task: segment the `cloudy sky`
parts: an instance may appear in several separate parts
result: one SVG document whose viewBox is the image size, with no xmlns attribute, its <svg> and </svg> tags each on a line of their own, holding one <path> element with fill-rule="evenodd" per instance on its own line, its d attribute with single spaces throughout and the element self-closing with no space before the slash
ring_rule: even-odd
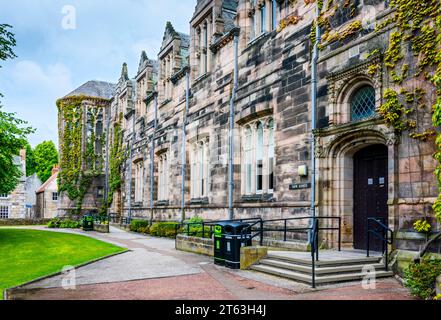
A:
<svg viewBox="0 0 441 320">
<path fill-rule="evenodd" d="M 29 122 L 38 131 L 28 139 L 33 146 L 45 140 L 52 140 L 57 143 L 57 113 L 55 103 L 56 99 L 63 96 L 89 80 L 99 80 L 116 82 L 119 77 L 122 63 L 127 61 L 131 77 L 135 75 L 142 49 L 146 51 L 149 58 L 156 58 L 161 43 L 166 21 L 171 21 L 177 31 L 189 33 L 189 23 L 197 0 L 76 0 L 16 0 L 14 1 L 2 1 L 0 13 L 0 23 L 12 24 L 17 42 L 16 53 L 19 58 L 3 63 L 0 72 L 0 91 L 5 96 L 1 101 L 4 111 L 16 112 L 19 117 Z"/>
</svg>

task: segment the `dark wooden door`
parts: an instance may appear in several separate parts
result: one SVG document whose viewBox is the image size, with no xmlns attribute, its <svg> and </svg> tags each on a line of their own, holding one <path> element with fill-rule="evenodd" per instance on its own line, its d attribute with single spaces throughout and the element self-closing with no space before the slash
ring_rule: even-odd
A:
<svg viewBox="0 0 441 320">
<path fill-rule="evenodd" d="M 387 225 L 388 211 L 387 201 L 388 199 L 388 151 L 386 146 L 382 145 L 374 145 L 365 148 L 357 152 L 354 156 L 354 217 L 353 233 L 355 249 L 367 249 L 366 239 L 367 225 L 367 217 L 373 217 L 382 218 Z M 370 249 L 374 251 L 381 251 L 382 247 L 382 243 L 378 238 L 371 236 L 370 245 Z"/>
</svg>

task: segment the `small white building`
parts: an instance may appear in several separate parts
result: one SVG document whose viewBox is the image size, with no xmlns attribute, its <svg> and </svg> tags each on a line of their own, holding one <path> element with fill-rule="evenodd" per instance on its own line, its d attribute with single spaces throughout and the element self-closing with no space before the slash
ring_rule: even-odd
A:
<svg viewBox="0 0 441 320">
<path fill-rule="evenodd" d="M 37 197 L 36 206 L 36 217 L 43 219 L 49 219 L 53 218 L 57 216 L 57 210 L 59 198 L 58 189 L 58 168 L 56 165 L 52 170 L 52 174 L 50 178 L 36 191 L 36 199 Z"/>
<path fill-rule="evenodd" d="M 36 202 L 35 191 L 41 186 L 41 182 L 35 174 L 29 177 L 26 177 L 26 150 L 20 150 L 20 156 L 14 157 L 14 164 L 18 166 L 22 173 L 19 183 L 13 192 L 9 194 L 0 194 L 0 219 L 27 219 L 34 218 L 34 211 Z"/>
</svg>

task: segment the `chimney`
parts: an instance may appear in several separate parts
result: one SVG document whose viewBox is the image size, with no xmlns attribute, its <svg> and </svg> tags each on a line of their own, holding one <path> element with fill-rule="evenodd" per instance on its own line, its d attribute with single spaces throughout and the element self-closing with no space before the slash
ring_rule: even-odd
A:
<svg viewBox="0 0 441 320">
<path fill-rule="evenodd" d="M 26 161 L 26 149 L 21 149 L 20 151 L 20 155 L 21 161 Z"/>
<path fill-rule="evenodd" d="M 54 175 L 58 173 L 59 172 L 59 168 L 58 165 L 54 165 L 52 169 L 52 175 Z"/>
</svg>

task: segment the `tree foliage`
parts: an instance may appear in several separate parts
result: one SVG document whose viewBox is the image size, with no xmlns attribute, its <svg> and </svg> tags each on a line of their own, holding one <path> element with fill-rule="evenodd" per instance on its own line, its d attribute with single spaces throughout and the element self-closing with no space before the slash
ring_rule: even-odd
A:
<svg viewBox="0 0 441 320">
<path fill-rule="evenodd" d="M 52 141 L 44 141 L 35 147 L 33 151 L 33 158 L 35 165 L 35 171 L 40 180 L 44 183 L 46 181 L 51 177 L 53 167 L 58 164 L 58 153 L 57 149 L 55 145 Z"/>
<path fill-rule="evenodd" d="M 26 146 L 26 136 L 35 131 L 30 127 L 26 126 L 27 122 L 18 119 L 14 113 L 2 112 L 2 106 L 0 103 L 0 193 L 5 194 L 9 193 L 14 190 L 17 185 L 22 174 L 21 170 L 14 162 L 14 157 L 19 155 L 20 149 Z M 8 30 L 12 27 L 5 24 L 0 24 L 0 62 L 17 57 L 13 52 L 13 48 L 16 44 L 15 38 L 13 33 Z M 0 97 L 2 97 L 1 92 Z"/>
<path fill-rule="evenodd" d="M 14 190 L 17 185 L 22 174 L 21 170 L 14 162 L 14 157 L 19 155 L 20 149 L 26 146 L 26 136 L 35 131 L 30 127 L 26 127 L 26 122 L 15 117 L 15 113 L 8 113 L 1 110 L 2 106 L 0 106 L 0 193 L 5 194 L 9 193 Z"/>
</svg>

